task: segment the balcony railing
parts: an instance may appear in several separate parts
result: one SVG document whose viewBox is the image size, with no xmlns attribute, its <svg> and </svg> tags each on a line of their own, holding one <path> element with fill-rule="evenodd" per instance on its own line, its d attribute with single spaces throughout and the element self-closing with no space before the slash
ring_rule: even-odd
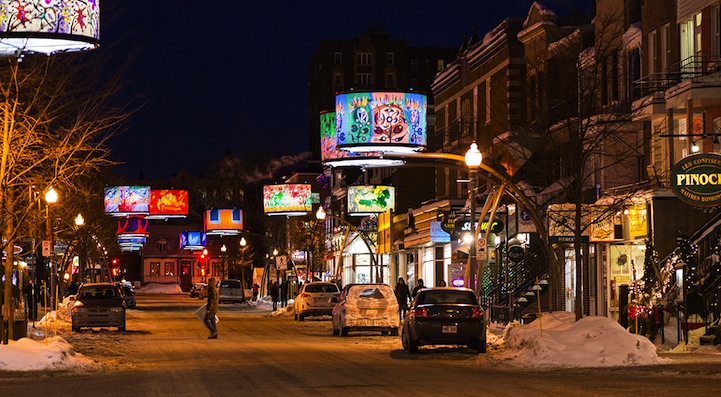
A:
<svg viewBox="0 0 721 397">
<path fill-rule="evenodd" d="M 696 55 L 685 59 L 676 64 L 672 65 L 666 73 L 654 73 L 634 82 L 633 85 L 633 93 L 634 99 L 639 99 L 659 92 L 663 92 L 672 87 L 686 80 L 695 79 L 715 73 L 721 72 L 721 57 L 717 56 L 700 56 Z"/>
</svg>

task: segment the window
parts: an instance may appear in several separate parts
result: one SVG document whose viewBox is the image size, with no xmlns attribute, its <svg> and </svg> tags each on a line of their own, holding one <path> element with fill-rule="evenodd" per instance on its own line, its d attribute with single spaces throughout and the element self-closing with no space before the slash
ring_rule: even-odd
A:
<svg viewBox="0 0 721 397">
<path fill-rule="evenodd" d="M 417 72 L 418 70 L 419 65 L 418 64 L 418 59 L 412 59 L 411 62 L 411 72 Z"/>
<path fill-rule="evenodd" d="M 439 59 L 437 62 L 437 72 L 443 71 L 443 70 L 445 67 L 445 61 L 443 59 Z"/>
<path fill-rule="evenodd" d="M 386 76 L 386 88 L 395 88 L 395 74 L 391 73 L 388 73 Z"/>
<path fill-rule="evenodd" d="M 666 73 L 670 65 L 671 60 L 670 37 L 670 25 L 668 24 L 661 28 L 660 47 L 660 67 L 659 71 L 662 73 Z"/>
<path fill-rule="evenodd" d="M 160 274 L 160 262 L 150 262 L 150 276 L 159 276 Z"/>
<path fill-rule="evenodd" d="M 657 32 L 653 31 L 648 34 L 648 74 L 651 75 L 655 74 L 657 71 L 656 67 L 657 63 L 658 56 L 658 52 L 656 48 L 656 33 Z"/>
<path fill-rule="evenodd" d="M 425 59 L 424 61 L 424 65 L 425 69 L 430 69 L 430 61 L 429 59 Z"/>
<path fill-rule="evenodd" d="M 387 65 L 394 65 L 394 55 L 396 55 L 392 52 L 388 52 L 387 55 Z"/>
<path fill-rule="evenodd" d="M 334 78 L 333 87 L 334 91 L 339 91 L 343 90 L 342 78 L 342 74 L 340 73 L 336 73 L 334 74 Z"/>
<path fill-rule="evenodd" d="M 156 242 L 156 249 L 160 252 L 162 253 L 167 252 L 168 245 L 168 241 L 163 239 Z"/>
<path fill-rule="evenodd" d="M 335 52 L 334 55 L 334 63 L 335 65 L 339 65 L 342 64 L 342 53 L 340 52 Z"/>
<path fill-rule="evenodd" d="M 167 276 L 174 276 L 174 262 L 165 262 L 164 265 L 164 275 Z"/>
<path fill-rule="evenodd" d="M 370 73 L 358 73 L 357 76 L 357 84 L 360 86 L 367 86 L 371 84 L 372 78 L 372 74 Z"/>
<path fill-rule="evenodd" d="M 371 65 L 372 63 L 372 53 L 367 52 L 357 53 L 357 64 L 360 65 Z"/>
</svg>

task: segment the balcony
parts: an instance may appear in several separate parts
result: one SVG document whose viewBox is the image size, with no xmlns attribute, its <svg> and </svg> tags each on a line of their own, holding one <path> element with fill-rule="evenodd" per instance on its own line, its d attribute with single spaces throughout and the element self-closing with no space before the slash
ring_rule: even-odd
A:
<svg viewBox="0 0 721 397">
<path fill-rule="evenodd" d="M 658 93 L 663 93 L 669 89 L 687 80 L 695 81 L 703 77 L 721 72 L 721 57 L 717 56 L 711 56 L 707 57 L 699 56 L 692 56 L 670 67 L 666 73 L 655 73 L 634 82 L 632 93 L 634 101 L 652 95 L 656 97 Z"/>
<path fill-rule="evenodd" d="M 460 118 L 451 121 L 448 127 L 436 130 L 438 134 L 443 136 L 443 152 L 456 153 L 463 148 L 463 151 L 467 150 L 470 144 L 476 139 L 477 133 L 477 123 L 475 119 L 471 118 Z"/>
</svg>

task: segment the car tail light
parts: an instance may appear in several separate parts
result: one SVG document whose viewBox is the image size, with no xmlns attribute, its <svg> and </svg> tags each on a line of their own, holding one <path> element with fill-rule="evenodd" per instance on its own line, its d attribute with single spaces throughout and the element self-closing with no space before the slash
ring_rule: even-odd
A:
<svg viewBox="0 0 721 397">
<path fill-rule="evenodd" d="M 399 309 L 399 305 L 397 304 L 392 304 L 386 307 L 386 311 L 398 311 Z"/>
<path fill-rule="evenodd" d="M 482 318 L 483 316 L 483 311 L 482 309 L 477 307 L 473 307 L 472 309 L 472 313 L 470 314 L 469 318 Z"/>
<path fill-rule="evenodd" d="M 307 293 L 303 293 L 299 296 L 302 298 L 310 298 L 311 296 L 311 295 Z"/>
<path fill-rule="evenodd" d="M 425 307 L 420 307 L 422 308 L 416 308 L 414 311 L 414 316 L 423 318 L 427 318 L 429 317 L 427 311 Z"/>
<path fill-rule="evenodd" d="M 356 312 L 360 311 L 359 310 L 357 306 L 353 305 L 351 305 L 347 304 L 343 306 L 345 311 Z"/>
</svg>

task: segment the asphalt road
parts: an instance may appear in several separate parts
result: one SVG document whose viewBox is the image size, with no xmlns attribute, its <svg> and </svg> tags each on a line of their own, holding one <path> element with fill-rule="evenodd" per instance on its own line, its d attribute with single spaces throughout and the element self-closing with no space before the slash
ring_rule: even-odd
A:
<svg viewBox="0 0 721 397">
<path fill-rule="evenodd" d="M 221 305 L 218 340 L 207 340 L 208 333 L 192 314 L 202 301 L 178 295 L 137 295 L 138 307 L 128 312 L 127 333 L 113 330 L 88 330 L 73 334 L 68 327 L 60 329 L 60 334 L 74 346 L 76 351 L 96 361 L 97 365 L 90 369 L 34 372 L 0 372 L 0 396 L 295 396 L 492 396 L 571 396 L 588 395 L 611 396 L 659 396 L 663 395 L 718 396 L 721 391 L 721 355 L 673 355 L 669 364 L 647 367 L 630 367 L 595 369 L 559 369 L 545 370 L 517 368 L 494 358 L 494 350 L 480 356 L 467 349 L 423 347 L 416 356 L 403 351 L 399 338 L 372 334 L 353 334 L 345 338 L 332 335 L 328 319 L 310 319 L 301 323 L 293 321 L 292 316 L 272 316 L 268 313 L 244 309 L 241 305 Z"/>
</svg>

